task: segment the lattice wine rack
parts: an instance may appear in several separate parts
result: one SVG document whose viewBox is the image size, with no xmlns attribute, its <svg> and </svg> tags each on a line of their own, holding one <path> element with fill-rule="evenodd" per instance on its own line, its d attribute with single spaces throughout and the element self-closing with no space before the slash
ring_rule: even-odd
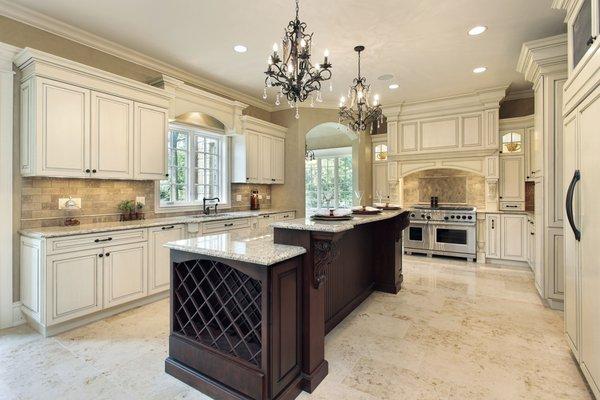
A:
<svg viewBox="0 0 600 400">
<path fill-rule="evenodd" d="M 219 262 L 208 260 L 195 260 L 174 264 L 173 332 L 177 334 L 211 347 L 219 351 L 242 359 L 259 367 L 261 363 L 261 319 L 262 283 L 239 271 Z"/>
</svg>

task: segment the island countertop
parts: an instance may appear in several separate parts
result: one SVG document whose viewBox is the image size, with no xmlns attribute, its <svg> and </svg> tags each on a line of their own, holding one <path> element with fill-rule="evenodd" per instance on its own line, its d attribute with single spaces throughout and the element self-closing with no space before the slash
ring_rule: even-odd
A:
<svg viewBox="0 0 600 400">
<path fill-rule="evenodd" d="M 310 219 L 310 217 L 294 219 L 295 220 L 280 221 L 270 224 L 274 228 L 279 228 L 295 230 L 336 233 L 353 229 L 357 225 L 369 223 L 394 218 L 406 210 L 401 209 L 397 210 L 383 211 L 379 214 L 371 215 L 353 215 L 352 220 L 340 221 L 318 221 Z"/>
<path fill-rule="evenodd" d="M 273 228 L 264 228 L 262 229 L 246 229 L 182 240 L 166 243 L 165 247 L 175 250 L 202 255 L 246 262 L 266 266 L 270 266 L 305 253 L 307 252 L 303 247 L 280 244 L 275 244 L 273 240 Z"/>
</svg>

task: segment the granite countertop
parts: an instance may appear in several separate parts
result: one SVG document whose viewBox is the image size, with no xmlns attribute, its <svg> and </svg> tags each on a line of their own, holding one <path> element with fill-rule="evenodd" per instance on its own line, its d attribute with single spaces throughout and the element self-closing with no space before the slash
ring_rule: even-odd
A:
<svg viewBox="0 0 600 400">
<path fill-rule="evenodd" d="M 34 238 L 47 238 L 58 237 L 105 232 L 153 227 L 158 226 L 175 224 L 196 223 L 254 217 L 267 214 L 271 214 L 295 211 L 291 209 L 264 209 L 266 210 L 250 211 L 224 212 L 220 215 L 215 217 L 206 217 L 200 214 L 175 217 L 156 218 L 144 220 L 128 221 L 120 221 L 88 224 L 73 226 L 57 226 L 19 230 L 19 234 Z"/>
<path fill-rule="evenodd" d="M 354 228 L 354 226 L 392 218 L 404 212 L 406 210 L 400 209 L 401 210 L 387 211 L 383 211 L 382 213 L 374 215 L 353 215 L 352 220 L 340 221 L 316 221 L 309 218 L 302 218 L 284 221 L 279 221 L 271 224 L 271 227 L 298 230 L 336 233 L 349 230 Z"/>
<path fill-rule="evenodd" d="M 273 240 L 273 228 L 264 228 L 258 230 L 246 229 L 188 239 L 181 240 L 165 244 L 165 247 L 176 250 L 208 256 L 233 260 L 268 266 L 279 263 L 307 252 L 303 247 L 279 244 L 275 244 Z"/>
</svg>

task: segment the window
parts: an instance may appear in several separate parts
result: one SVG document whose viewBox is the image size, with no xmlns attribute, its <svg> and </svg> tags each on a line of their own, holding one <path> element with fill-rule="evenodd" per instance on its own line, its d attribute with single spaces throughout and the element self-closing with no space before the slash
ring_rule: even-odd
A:
<svg viewBox="0 0 600 400">
<path fill-rule="evenodd" d="M 512 131 L 506 133 L 502 135 L 502 153 L 518 153 L 522 151 L 522 138 L 523 138 L 522 134 L 517 132 Z"/>
<path fill-rule="evenodd" d="M 313 210 L 319 208 L 336 208 L 351 207 L 353 198 L 352 157 L 352 150 L 349 146 L 348 148 L 342 148 L 322 150 L 315 150 L 315 160 L 305 162 L 305 172 L 306 206 L 307 210 Z"/>
<path fill-rule="evenodd" d="M 375 161 L 383 161 L 387 160 L 388 152 L 387 145 L 385 144 L 380 144 L 375 146 L 374 151 L 374 156 Z"/>
<path fill-rule="evenodd" d="M 220 197 L 220 204 L 228 202 L 228 188 L 226 154 L 226 138 L 215 133 L 209 131 L 171 123 L 168 136 L 168 172 L 169 176 L 167 180 L 160 181 L 160 207 L 193 206 L 202 202 L 203 198 Z"/>
</svg>

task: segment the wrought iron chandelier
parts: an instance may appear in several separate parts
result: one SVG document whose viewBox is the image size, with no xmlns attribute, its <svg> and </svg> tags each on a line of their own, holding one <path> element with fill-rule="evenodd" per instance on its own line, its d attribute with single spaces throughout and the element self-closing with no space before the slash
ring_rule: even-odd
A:
<svg viewBox="0 0 600 400">
<path fill-rule="evenodd" d="M 365 47 L 360 45 L 353 48 L 358 54 L 358 76 L 353 81 L 353 85 L 349 87 L 348 96 L 349 103 L 347 104 L 347 100 L 343 95 L 340 100 L 339 122 L 346 125 L 354 131 L 358 132 L 367 130 L 368 126 L 376 121 L 378 128 L 383 119 L 382 109 L 379 103 L 379 95 L 373 96 L 373 104 L 371 107 L 369 97 L 370 85 L 366 85 L 366 78 L 361 76 L 360 61 L 360 56 Z"/>
<path fill-rule="evenodd" d="M 267 88 L 278 86 L 279 90 L 275 98 L 275 105 L 279 105 L 282 97 L 287 99 L 289 105 L 296 108 L 295 118 L 299 118 L 298 103 L 305 101 L 311 95 L 311 105 L 322 100 L 321 88 L 322 82 L 329 80 L 332 76 L 331 65 L 328 60 L 329 51 L 325 50 L 323 64 L 311 64 L 312 34 L 304 33 L 307 25 L 299 20 L 299 2 L 296 0 L 295 19 L 289 22 L 284 32 L 281 55 L 278 52 L 278 46 L 276 42 L 273 46 L 273 53 L 267 58 L 268 66 L 266 73 L 263 99 L 267 99 Z"/>
</svg>

